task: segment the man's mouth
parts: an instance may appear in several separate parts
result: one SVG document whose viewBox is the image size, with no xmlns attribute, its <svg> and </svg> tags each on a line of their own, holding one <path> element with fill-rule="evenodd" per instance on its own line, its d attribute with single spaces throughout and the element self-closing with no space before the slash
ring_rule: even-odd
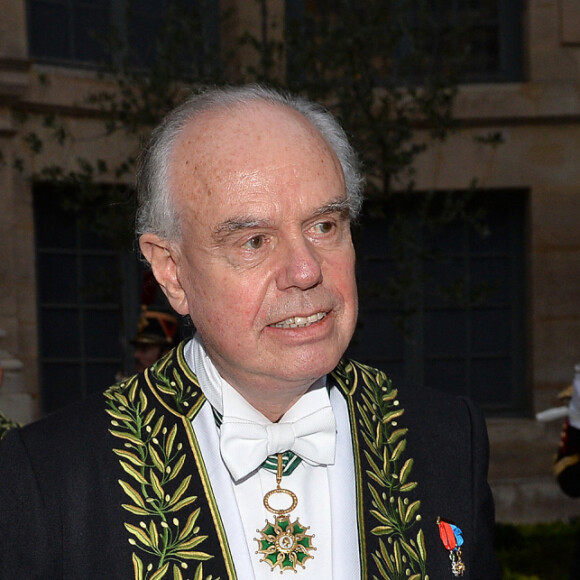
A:
<svg viewBox="0 0 580 580">
<path fill-rule="evenodd" d="M 323 319 L 328 314 L 325 312 L 321 312 L 314 314 L 307 317 L 299 317 L 301 316 L 292 317 L 278 323 L 270 325 L 271 327 L 276 328 L 293 328 L 306 327 L 310 325 Z"/>
</svg>

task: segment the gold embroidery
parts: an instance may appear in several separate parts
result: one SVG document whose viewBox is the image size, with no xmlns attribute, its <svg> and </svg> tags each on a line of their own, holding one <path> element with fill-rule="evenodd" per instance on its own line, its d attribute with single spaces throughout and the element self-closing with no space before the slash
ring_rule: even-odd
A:
<svg viewBox="0 0 580 580">
<path fill-rule="evenodd" d="M 426 550 L 423 530 L 419 526 L 420 519 L 420 500 L 411 501 L 408 495 L 418 484 L 410 479 L 414 459 L 405 456 L 407 429 L 397 425 L 404 412 L 397 398 L 398 393 L 384 373 L 370 367 L 350 361 L 341 361 L 332 375 L 346 394 L 351 396 L 360 389 L 354 414 L 358 424 L 353 426 L 362 439 L 361 450 L 369 466 L 366 472 L 369 480 L 368 489 L 371 495 L 371 514 L 377 524 L 370 532 L 379 537 L 379 550 L 371 555 L 381 577 L 386 579 L 403 578 L 410 580 L 429 580 L 426 570 Z"/>
<path fill-rule="evenodd" d="M 188 561 L 198 561 L 194 574 L 195 580 L 204 578 L 202 561 L 210 559 L 211 555 L 197 549 L 208 536 L 201 535 L 196 523 L 201 509 L 191 509 L 197 498 L 187 494 L 192 476 L 181 473 L 186 457 L 182 443 L 176 443 L 177 425 L 165 426 L 165 416 L 158 416 L 154 408 L 150 409 L 147 396 L 139 386 L 135 376 L 127 382 L 113 387 L 107 391 L 108 406 L 107 411 L 112 418 L 110 433 L 122 441 L 123 447 L 112 450 L 118 455 L 120 464 L 128 476 L 127 480 L 118 481 L 130 501 L 122 506 L 127 511 L 142 518 L 138 526 L 130 523 L 125 523 L 125 527 L 130 534 L 128 542 L 138 550 L 132 555 L 135 580 L 157 580 L 165 577 L 166 573 L 171 572 L 174 578 L 183 580 L 183 571 L 189 569 Z"/>
</svg>

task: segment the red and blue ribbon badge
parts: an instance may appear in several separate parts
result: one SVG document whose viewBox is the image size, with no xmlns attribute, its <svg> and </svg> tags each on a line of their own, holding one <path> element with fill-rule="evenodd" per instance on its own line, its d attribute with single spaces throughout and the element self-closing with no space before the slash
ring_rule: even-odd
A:
<svg viewBox="0 0 580 580">
<path fill-rule="evenodd" d="M 464 542 L 463 534 L 460 528 L 454 524 L 438 517 L 437 521 L 440 537 L 444 546 L 449 552 L 449 557 L 451 561 L 451 570 L 454 576 L 458 577 L 464 575 L 466 567 L 462 559 L 462 553 L 461 548 Z"/>
</svg>

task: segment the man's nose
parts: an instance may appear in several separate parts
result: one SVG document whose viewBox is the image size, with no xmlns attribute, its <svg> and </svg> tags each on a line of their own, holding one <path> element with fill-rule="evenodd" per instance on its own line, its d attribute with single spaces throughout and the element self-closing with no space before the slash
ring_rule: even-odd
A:
<svg viewBox="0 0 580 580">
<path fill-rule="evenodd" d="M 277 278 L 277 285 L 280 290 L 284 290 L 294 287 L 304 290 L 315 286 L 321 282 L 323 278 L 321 263 L 322 261 L 316 247 L 310 242 L 302 237 L 298 237 L 289 241 L 284 246 Z"/>
</svg>

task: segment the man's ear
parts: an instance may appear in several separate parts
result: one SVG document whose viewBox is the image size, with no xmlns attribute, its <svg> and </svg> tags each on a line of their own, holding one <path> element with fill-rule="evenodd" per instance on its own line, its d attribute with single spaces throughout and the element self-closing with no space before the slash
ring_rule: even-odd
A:
<svg viewBox="0 0 580 580">
<path fill-rule="evenodd" d="M 156 279 L 169 301 L 174 310 L 178 313 L 184 315 L 189 314 L 187 297 L 179 279 L 176 258 L 176 250 L 174 246 L 167 241 L 152 233 L 147 233 L 140 236 L 139 243 L 142 254 L 149 263 Z"/>
</svg>

